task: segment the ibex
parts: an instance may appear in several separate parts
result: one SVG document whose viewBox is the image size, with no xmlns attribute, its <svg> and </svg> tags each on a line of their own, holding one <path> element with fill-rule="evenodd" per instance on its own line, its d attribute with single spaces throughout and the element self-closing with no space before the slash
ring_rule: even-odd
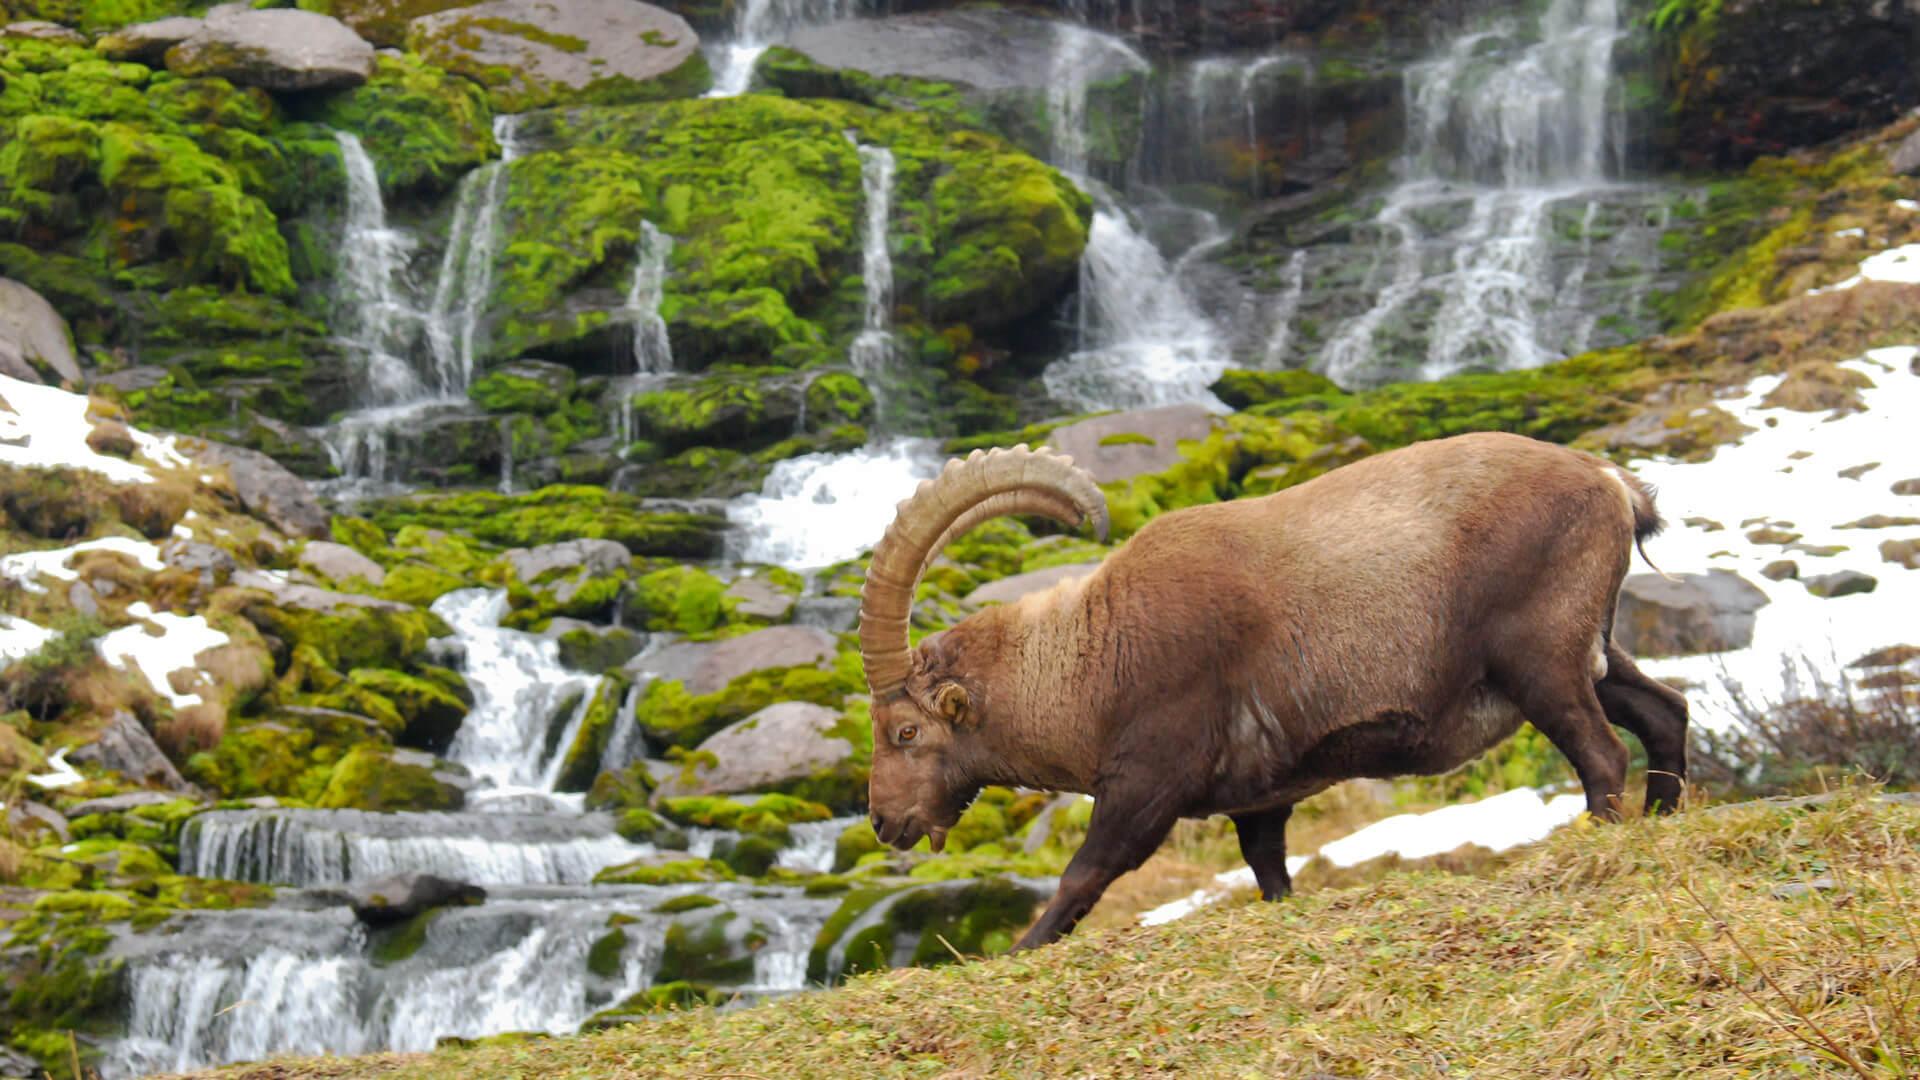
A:
<svg viewBox="0 0 1920 1080">
<path fill-rule="evenodd" d="M 935 850 L 984 784 L 1016 785 L 1095 796 L 1089 832 L 1047 910 L 1017 945 L 1029 949 L 1069 933 L 1115 879 L 1146 861 L 1179 818 L 1229 814 L 1263 896 L 1274 900 L 1291 891 L 1283 834 L 1294 804 L 1344 779 L 1442 773 L 1473 759 L 1530 721 L 1573 763 L 1593 816 L 1617 819 L 1629 754 L 1608 723 L 1633 732 L 1647 748 L 1647 806 L 1672 811 L 1686 775 L 1686 699 L 1643 673 L 1609 638 L 1616 600 L 1634 548 L 1661 527 L 1649 488 L 1618 466 L 1578 452 L 1506 433 L 1439 439 L 1370 457 L 1274 495 L 1178 510 L 1153 519 L 1089 575 L 976 614 L 910 649 L 907 630 L 914 591 L 929 563 L 958 535 L 999 514 L 1041 515 L 1107 536 L 1108 512 L 1097 484 L 1067 457 L 1017 446 L 954 460 L 906 501 L 874 551 L 863 592 L 860 635 L 874 723 L 870 818 L 881 841 L 905 850 L 927 836 Z"/>
</svg>

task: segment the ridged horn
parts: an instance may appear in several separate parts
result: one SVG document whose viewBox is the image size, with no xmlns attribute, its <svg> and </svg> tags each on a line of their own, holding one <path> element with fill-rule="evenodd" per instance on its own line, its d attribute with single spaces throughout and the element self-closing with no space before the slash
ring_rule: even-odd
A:
<svg viewBox="0 0 1920 1080">
<path fill-rule="evenodd" d="M 1103 543 L 1110 528 L 1105 498 L 1091 476 L 1065 456 L 1022 445 L 1010 449 L 976 450 L 965 459 L 950 460 L 938 477 L 922 482 L 913 496 L 899 504 L 895 519 L 874 549 L 863 590 L 860 623 L 861 650 L 869 686 L 876 699 L 894 693 L 905 684 L 909 669 L 908 629 L 914 593 L 924 572 L 946 544 L 990 518 L 1010 514 L 1039 514 L 1076 528 L 1090 520 Z"/>
</svg>

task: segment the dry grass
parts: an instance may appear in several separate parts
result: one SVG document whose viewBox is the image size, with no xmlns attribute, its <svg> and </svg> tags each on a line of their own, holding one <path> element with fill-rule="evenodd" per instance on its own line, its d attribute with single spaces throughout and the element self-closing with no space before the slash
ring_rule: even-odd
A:
<svg viewBox="0 0 1920 1080">
<path fill-rule="evenodd" d="M 1088 933 L 1036 953 L 934 970 L 906 970 L 855 979 L 844 988 L 730 1013 L 694 1012 L 592 1036 L 459 1051 L 229 1068 L 226 1078 L 412 1077 L 1129 1076 L 1624 1076 L 1914 1075 L 1920 1063 L 1912 1005 L 1920 984 L 1919 811 L 1853 788 L 1819 805 L 1743 807 L 1560 831 L 1493 878 L 1403 872 L 1361 888 L 1304 894 L 1284 904 L 1226 904 L 1165 927 Z"/>
<path fill-rule="evenodd" d="M 1920 691 L 1896 681 L 1870 687 L 1841 667 L 1836 677 L 1825 673 L 1833 668 L 1805 660 L 1786 662 L 1787 685 L 1805 688 L 1794 699 L 1771 705 L 1755 701 L 1736 687 L 1730 687 L 1739 726 L 1721 735 L 1695 726 L 1690 755 L 1693 778 L 1721 797 L 1745 798 L 1821 790 L 1838 779 L 1861 773 L 1900 789 L 1920 787 Z"/>
</svg>

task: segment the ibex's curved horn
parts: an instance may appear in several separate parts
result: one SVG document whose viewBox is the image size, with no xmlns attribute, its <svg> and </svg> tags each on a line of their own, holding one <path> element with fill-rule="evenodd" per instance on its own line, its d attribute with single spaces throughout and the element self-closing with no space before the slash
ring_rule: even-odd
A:
<svg viewBox="0 0 1920 1080">
<path fill-rule="evenodd" d="M 1102 542 L 1108 537 L 1109 521 L 1105 498 L 1090 475 L 1073 464 L 1070 457 L 1024 446 L 975 452 L 965 459 L 950 460 L 938 477 L 923 482 L 913 496 L 899 504 L 896 518 L 875 548 L 863 589 L 860 623 L 861 650 L 870 689 L 876 698 L 892 695 L 904 684 L 909 670 L 908 627 L 914 593 L 928 565 L 950 541 L 994 516 L 1038 513 L 1074 528 L 1091 519 Z"/>
</svg>

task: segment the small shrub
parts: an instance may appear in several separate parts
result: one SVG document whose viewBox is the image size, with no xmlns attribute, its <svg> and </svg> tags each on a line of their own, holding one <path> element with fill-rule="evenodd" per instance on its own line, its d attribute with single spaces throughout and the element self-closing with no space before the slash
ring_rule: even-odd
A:
<svg viewBox="0 0 1920 1080">
<path fill-rule="evenodd" d="M 1920 786 L 1920 693 L 1899 684 L 1865 688 L 1842 669 L 1836 678 L 1805 661 L 1785 661 L 1787 685 L 1805 690 L 1778 705 L 1759 702 L 1739 686 L 1729 686 L 1738 726 L 1721 734 L 1694 725 L 1690 755 L 1692 779 L 1719 796 L 1747 798 L 1799 793 L 1831 787 L 1836 779 L 1861 772 L 1897 789 Z M 1809 677 L 1799 678 L 1801 667 Z"/>
</svg>

